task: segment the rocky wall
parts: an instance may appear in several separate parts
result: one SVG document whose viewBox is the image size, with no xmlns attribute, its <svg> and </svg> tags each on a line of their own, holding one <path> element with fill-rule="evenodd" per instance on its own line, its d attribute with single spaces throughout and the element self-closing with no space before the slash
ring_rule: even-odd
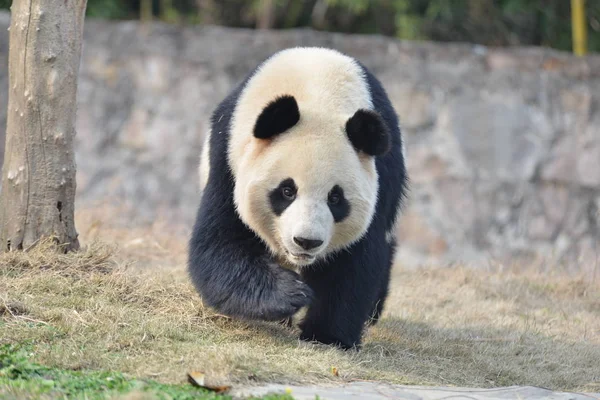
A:
<svg viewBox="0 0 600 400">
<path fill-rule="evenodd" d="M 321 33 L 309 30 L 259 31 L 213 27 L 177 27 L 158 24 L 143 26 L 135 22 L 113 23 L 87 20 L 79 85 L 76 147 L 78 172 L 78 207 L 98 202 L 130 204 L 145 218 L 166 217 L 192 226 L 198 199 L 198 156 L 212 109 L 249 70 L 277 50 L 292 46 L 324 46 L 336 48 L 358 58 L 382 80 L 399 114 L 406 141 L 411 190 L 400 228 L 399 261 L 406 265 L 469 262 L 483 266 L 491 259 L 526 262 L 542 257 L 553 263 L 567 263 L 571 269 L 590 269 L 597 266 L 600 249 L 600 56 L 576 58 L 566 53 L 537 48 L 492 49 L 479 46 L 398 41 L 383 37 Z M 8 13 L 0 14 L 0 143 L 3 143 L 7 98 Z"/>
</svg>

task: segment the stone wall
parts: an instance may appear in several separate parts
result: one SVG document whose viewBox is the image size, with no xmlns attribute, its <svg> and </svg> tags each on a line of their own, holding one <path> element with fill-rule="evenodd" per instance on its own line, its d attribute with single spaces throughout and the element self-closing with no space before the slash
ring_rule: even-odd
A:
<svg viewBox="0 0 600 400">
<path fill-rule="evenodd" d="M 209 27 L 180 28 L 158 24 L 145 27 L 133 22 L 114 23 L 87 21 L 78 97 L 79 106 L 77 127 L 78 207 L 101 201 L 134 205 L 140 215 L 150 218 L 165 216 L 192 225 L 198 199 L 197 166 L 202 140 L 212 109 L 252 67 L 279 49 L 300 45 L 331 46 L 358 58 L 382 80 L 400 116 L 406 139 L 411 186 L 410 199 L 400 226 L 401 246 L 398 259 L 406 265 L 463 261 L 485 265 L 486 259 L 529 260 L 544 257 L 553 262 L 566 261 L 573 268 L 591 268 L 598 263 L 600 224 L 600 56 L 577 59 L 568 54 L 536 48 L 491 49 L 478 46 L 404 42 L 381 37 L 320 33 L 308 30 L 266 32 Z M 8 14 L 0 14 L 0 134 L 4 137 L 7 88 Z"/>
</svg>

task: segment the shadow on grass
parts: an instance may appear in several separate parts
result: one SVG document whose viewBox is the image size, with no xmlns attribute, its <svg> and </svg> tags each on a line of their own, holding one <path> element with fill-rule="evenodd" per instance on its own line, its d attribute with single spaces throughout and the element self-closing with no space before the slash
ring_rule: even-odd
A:
<svg viewBox="0 0 600 400">
<path fill-rule="evenodd" d="M 492 387 L 518 385 L 529 385 L 543 387 L 555 390 L 596 391 L 600 389 L 600 344 L 585 341 L 571 342 L 555 339 L 538 331 L 496 329 L 488 326 L 470 326 L 458 329 L 435 328 L 432 324 L 393 318 L 385 318 L 367 334 L 362 357 L 370 362 L 373 368 L 385 374 L 391 371 L 413 377 L 423 383 L 475 387 Z"/>
<path fill-rule="evenodd" d="M 219 327 L 235 334 L 228 339 L 243 342 L 251 340 L 267 341 L 281 348 L 295 347 L 317 353 L 322 352 L 328 354 L 332 365 L 343 360 L 357 367 L 344 380 L 382 380 L 395 383 L 489 388 L 502 386 L 527 385 L 565 391 L 599 392 L 600 386 L 600 344 L 587 341 L 569 341 L 559 340 L 536 330 L 498 329 L 488 326 L 466 326 L 462 328 L 438 328 L 429 323 L 391 317 L 387 317 L 365 331 L 364 342 L 360 352 L 345 351 L 317 343 L 306 343 L 298 339 L 299 329 L 288 328 L 278 323 L 227 320 Z M 283 379 L 279 383 L 291 383 L 296 381 Z"/>
</svg>

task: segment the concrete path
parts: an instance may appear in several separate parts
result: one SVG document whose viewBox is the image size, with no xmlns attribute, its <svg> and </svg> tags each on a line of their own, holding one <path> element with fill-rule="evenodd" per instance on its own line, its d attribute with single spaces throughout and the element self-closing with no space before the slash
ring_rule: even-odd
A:
<svg viewBox="0 0 600 400">
<path fill-rule="evenodd" d="M 506 400 L 510 399 L 521 400 L 547 399 L 554 400 L 600 400 L 600 393 L 578 393 L 556 392 L 542 388 L 527 386 L 516 386 L 488 389 L 478 389 L 443 387 L 406 386 L 372 382 L 354 382 L 345 385 L 337 386 L 311 386 L 271 385 L 240 388 L 231 393 L 235 396 L 259 396 L 271 393 L 288 393 L 298 400 L 314 400 L 318 394 L 320 400 L 348 400 L 353 399 L 376 400 L 390 399 L 409 400 L 438 400 L 445 399 L 460 400 L 464 399 L 475 400 Z"/>
</svg>

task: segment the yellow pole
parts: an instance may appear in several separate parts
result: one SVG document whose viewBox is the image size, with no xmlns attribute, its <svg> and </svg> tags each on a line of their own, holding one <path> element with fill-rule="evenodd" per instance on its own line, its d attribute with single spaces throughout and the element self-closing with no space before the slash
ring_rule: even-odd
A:
<svg viewBox="0 0 600 400">
<path fill-rule="evenodd" d="M 587 50 L 587 33 L 586 29 L 585 6 L 585 0 L 571 0 L 572 32 L 573 50 L 576 55 L 579 56 L 585 55 Z"/>
</svg>

